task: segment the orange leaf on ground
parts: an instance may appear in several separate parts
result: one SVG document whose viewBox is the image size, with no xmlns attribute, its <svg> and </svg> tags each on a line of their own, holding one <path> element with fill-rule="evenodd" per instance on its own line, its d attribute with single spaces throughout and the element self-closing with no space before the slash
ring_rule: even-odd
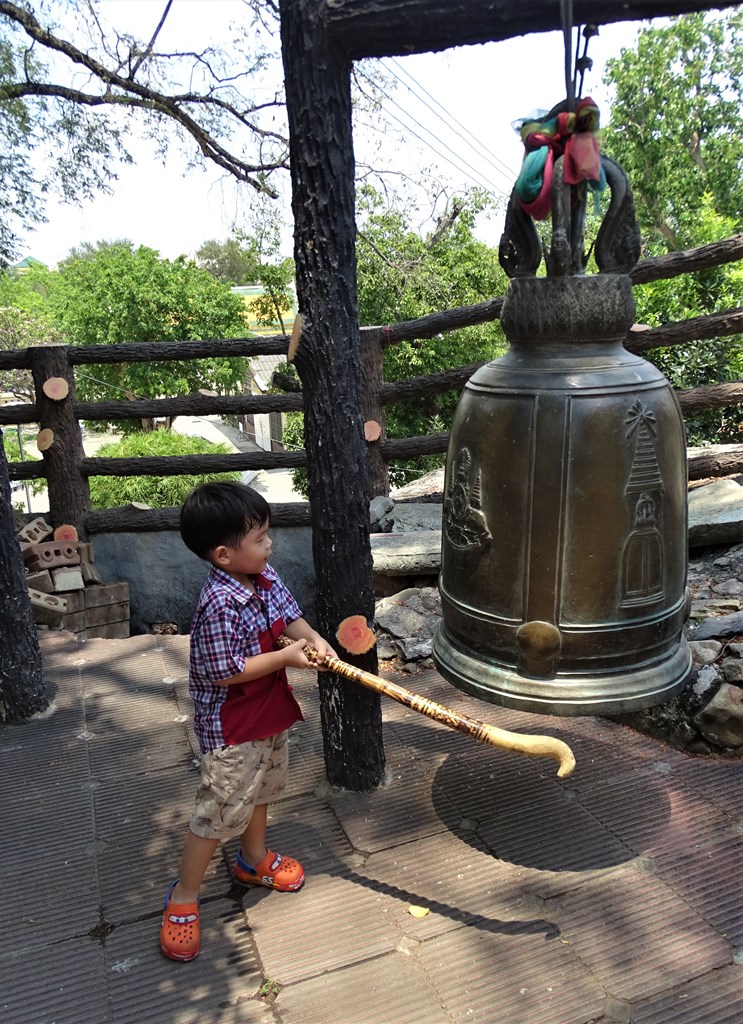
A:
<svg viewBox="0 0 743 1024">
<path fill-rule="evenodd" d="M 376 644 L 376 638 L 373 632 L 368 626 L 365 617 L 361 615 L 353 615 L 346 618 L 340 623 L 336 632 L 336 637 L 340 645 L 351 654 L 362 654 L 367 652 Z"/>
</svg>

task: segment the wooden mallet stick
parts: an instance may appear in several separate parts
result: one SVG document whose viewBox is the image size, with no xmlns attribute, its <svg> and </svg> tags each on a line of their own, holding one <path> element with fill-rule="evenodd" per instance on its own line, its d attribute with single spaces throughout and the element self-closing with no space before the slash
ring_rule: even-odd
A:
<svg viewBox="0 0 743 1024">
<path fill-rule="evenodd" d="M 535 736 L 507 731 L 462 714 L 406 689 L 393 682 L 358 668 L 337 658 L 330 657 L 323 659 L 322 666 L 342 677 L 349 679 L 386 696 L 409 708 L 481 742 L 496 747 L 532 756 L 550 756 L 559 763 L 558 777 L 565 777 L 571 774 L 575 766 L 575 758 L 569 746 L 561 740 L 547 736 Z M 318 655 L 315 648 L 308 644 L 302 649 L 312 665 L 317 663 Z M 282 635 L 277 642 L 278 647 L 286 647 L 295 642 Z"/>
</svg>

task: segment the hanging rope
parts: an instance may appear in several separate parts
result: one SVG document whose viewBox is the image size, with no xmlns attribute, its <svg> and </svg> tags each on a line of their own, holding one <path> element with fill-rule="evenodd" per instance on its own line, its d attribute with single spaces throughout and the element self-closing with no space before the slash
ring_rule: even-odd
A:
<svg viewBox="0 0 743 1024">
<path fill-rule="evenodd" d="M 570 113 L 575 111 L 575 96 L 573 72 L 572 55 L 573 5 L 572 0 L 560 0 L 560 12 L 564 44 L 564 60 L 567 109 Z"/>
</svg>

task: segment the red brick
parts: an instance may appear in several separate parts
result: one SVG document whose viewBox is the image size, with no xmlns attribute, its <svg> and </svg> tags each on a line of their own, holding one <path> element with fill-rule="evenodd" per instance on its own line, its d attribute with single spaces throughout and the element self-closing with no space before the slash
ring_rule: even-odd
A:
<svg viewBox="0 0 743 1024">
<path fill-rule="evenodd" d="M 92 542 L 78 542 L 76 545 L 80 554 L 82 563 L 85 564 L 92 563 L 94 560 Z"/>
<path fill-rule="evenodd" d="M 48 570 L 41 570 L 36 572 L 30 573 L 26 576 L 26 584 L 28 588 L 45 593 L 53 593 L 53 585 L 50 574 Z"/>
<path fill-rule="evenodd" d="M 67 591 L 64 596 L 67 603 L 67 613 L 77 613 L 83 611 L 85 608 L 85 599 L 84 590 Z"/>
<path fill-rule="evenodd" d="M 53 532 L 53 528 L 46 523 L 43 518 L 39 517 L 28 523 L 18 531 L 18 537 L 20 541 L 36 544 L 51 536 Z"/>
<path fill-rule="evenodd" d="M 97 606 L 87 608 L 87 626 L 93 627 L 110 623 L 115 623 L 123 621 L 129 621 L 129 601 L 109 605 Z"/>
<path fill-rule="evenodd" d="M 79 633 L 86 629 L 87 625 L 87 619 L 85 610 L 65 614 L 62 618 L 61 623 L 61 628 L 70 632 Z"/>
<path fill-rule="evenodd" d="M 93 563 L 83 560 L 81 563 L 81 570 L 83 578 L 86 584 L 101 584 L 103 581 L 99 571 Z"/>
<path fill-rule="evenodd" d="M 81 560 L 76 544 L 69 542 L 61 542 L 53 541 L 44 543 L 30 544 L 22 553 L 29 569 L 33 571 L 61 566 L 79 565 Z"/>
<path fill-rule="evenodd" d="M 88 608 L 97 606 L 115 604 L 129 599 L 129 587 L 127 582 L 116 582 L 88 587 L 85 591 L 85 603 Z"/>
<path fill-rule="evenodd" d="M 32 589 L 28 590 L 31 603 L 34 622 L 55 626 L 59 625 L 67 609 L 66 600 L 56 595 L 48 594 Z"/>
<path fill-rule="evenodd" d="M 130 637 L 130 627 L 129 620 L 120 622 L 105 624 L 89 628 L 78 634 L 79 639 L 86 640 L 95 638 L 116 639 L 124 639 Z"/>
<path fill-rule="evenodd" d="M 52 569 L 51 574 L 55 592 L 75 591 L 84 589 L 84 583 L 81 571 L 78 566 L 64 566 L 58 568 Z"/>
</svg>

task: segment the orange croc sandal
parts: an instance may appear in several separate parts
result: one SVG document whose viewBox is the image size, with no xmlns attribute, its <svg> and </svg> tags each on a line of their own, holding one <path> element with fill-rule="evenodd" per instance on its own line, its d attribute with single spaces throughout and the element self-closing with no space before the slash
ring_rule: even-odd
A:
<svg viewBox="0 0 743 1024">
<path fill-rule="evenodd" d="M 303 885 L 305 877 L 304 871 L 300 863 L 294 859 L 280 855 L 268 849 L 267 854 L 259 864 L 254 867 L 249 865 L 238 851 L 233 871 L 233 875 L 238 882 L 245 885 L 261 885 L 281 891 L 296 891 Z"/>
<path fill-rule="evenodd" d="M 179 879 L 176 879 L 169 888 L 164 901 L 162 922 L 160 932 L 160 947 L 163 954 L 170 959 L 185 962 L 194 959 L 200 950 L 199 903 L 180 904 L 170 903 L 170 897 Z"/>
</svg>

